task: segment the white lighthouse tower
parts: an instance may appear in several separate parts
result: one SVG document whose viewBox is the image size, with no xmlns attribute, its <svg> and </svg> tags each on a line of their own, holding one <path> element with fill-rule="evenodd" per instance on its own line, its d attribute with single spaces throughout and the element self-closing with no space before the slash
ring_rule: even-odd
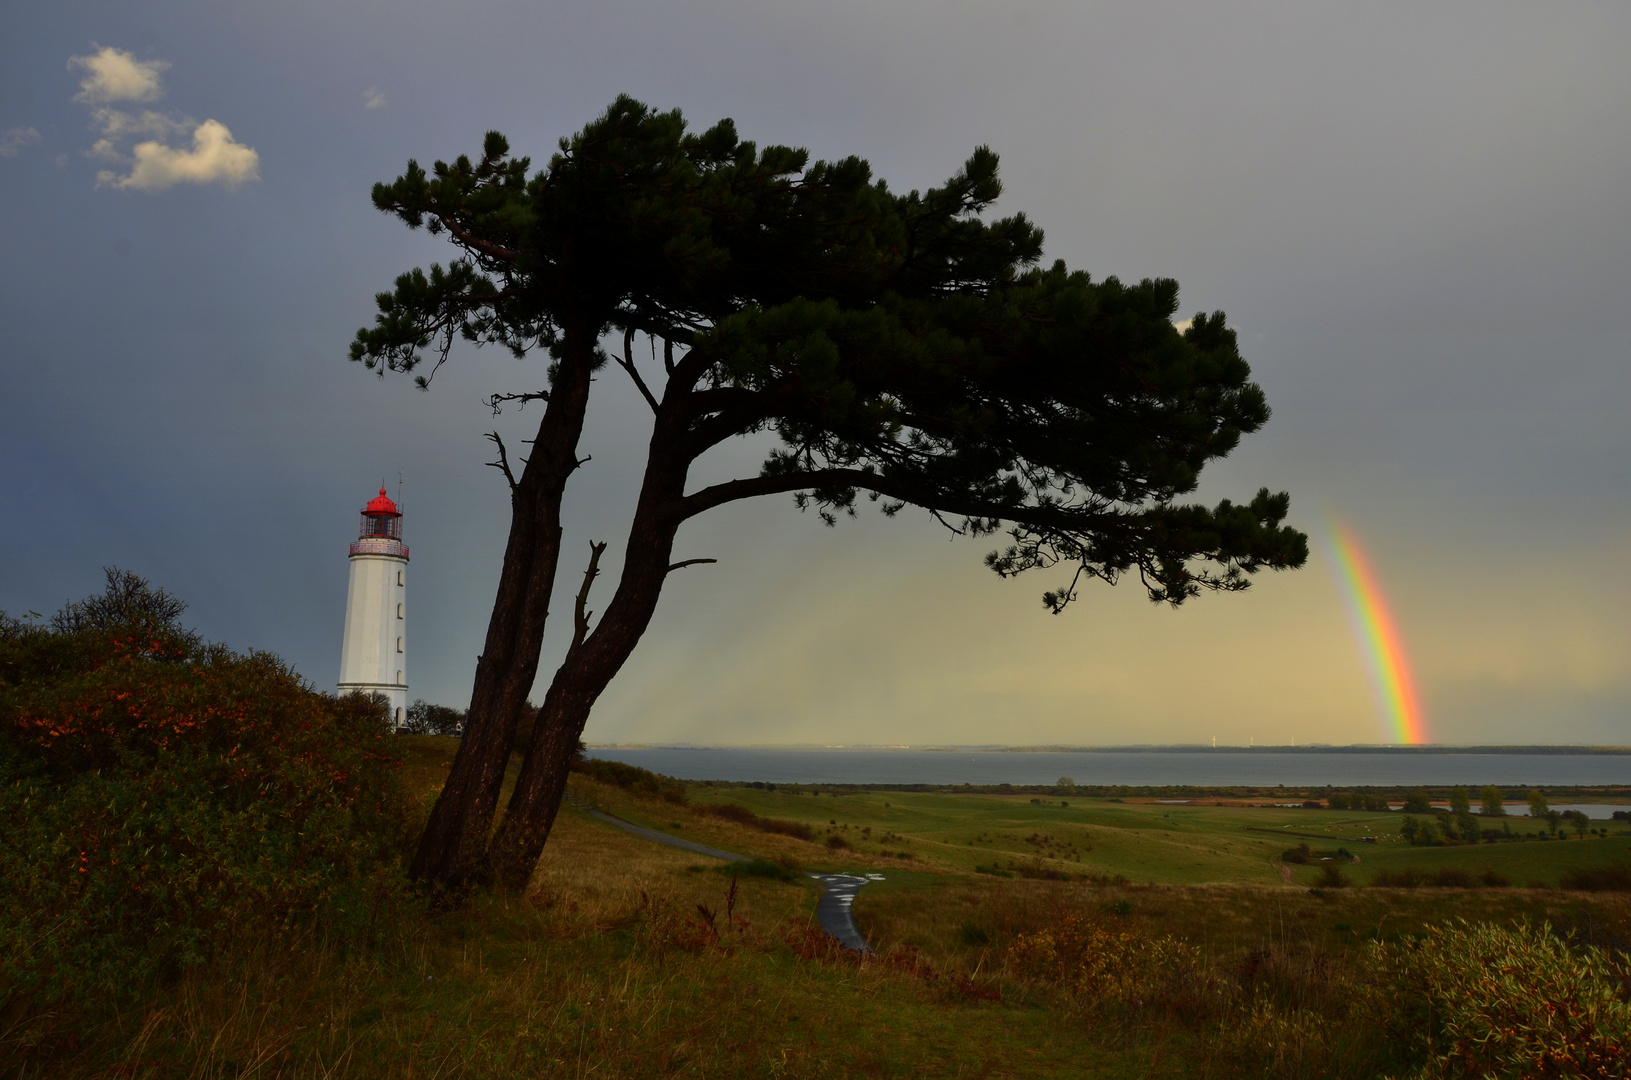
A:
<svg viewBox="0 0 1631 1080">
<path fill-rule="evenodd" d="M 400 510 L 383 489 L 363 508 L 358 539 L 350 545 L 350 574 L 338 691 L 343 695 L 354 692 L 384 696 L 390 705 L 393 726 L 399 730 L 406 724 L 407 690 L 405 671 L 405 573 L 410 553 L 402 538 Z"/>
</svg>

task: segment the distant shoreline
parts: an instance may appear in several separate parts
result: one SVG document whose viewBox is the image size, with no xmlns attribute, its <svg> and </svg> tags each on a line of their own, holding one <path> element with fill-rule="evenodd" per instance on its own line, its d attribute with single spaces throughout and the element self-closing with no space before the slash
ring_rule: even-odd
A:
<svg viewBox="0 0 1631 1080">
<path fill-rule="evenodd" d="M 1415 746 L 1381 744 L 1212 746 L 1208 744 L 1183 744 L 1096 746 L 1042 745 L 1035 746 L 854 744 L 754 744 L 730 745 L 675 743 L 586 743 L 590 750 L 692 750 L 731 751 L 735 750 L 888 752 L 1025 754 L 1030 753 L 1125 753 L 1326 754 L 1614 756 L 1631 756 L 1631 746 L 1509 745 L 1466 746 L 1435 744 Z"/>
</svg>

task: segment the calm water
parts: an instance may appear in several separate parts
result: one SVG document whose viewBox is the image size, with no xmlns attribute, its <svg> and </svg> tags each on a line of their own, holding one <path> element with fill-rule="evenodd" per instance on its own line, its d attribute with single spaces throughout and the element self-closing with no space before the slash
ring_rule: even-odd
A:
<svg viewBox="0 0 1631 1080">
<path fill-rule="evenodd" d="M 1631 756 L 1576 755 L 1265 752 L 970 752 L 966 751 L 691 748 L 591 749 L 592 756 L 620 761 L 684 779 L 793 783 L 902 784 L 1052 784 L 1063 776 L 1085 785 L 1303 786 L 1478 785 L 1533 786 L 1631 784 Z"/>
</svg>

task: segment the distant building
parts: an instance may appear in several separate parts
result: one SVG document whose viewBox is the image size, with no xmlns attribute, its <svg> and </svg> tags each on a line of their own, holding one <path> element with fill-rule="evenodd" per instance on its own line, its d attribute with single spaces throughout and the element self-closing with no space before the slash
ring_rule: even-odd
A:
<svg viewBox="0 0 1631 1080">
<path fill-rule="evenodd" d="M 357 692 L 378 694 L 389 702 L 393 726 L 399 730 L 406 725 L 407 689 L 405 655 L 405 573 L 410 554 L 402 539 L 402 513 L 383 488 L 363 509 L 358 539 L 350 545 L 350 573 L 338 690 L 342 694 Z"/>
</svg>

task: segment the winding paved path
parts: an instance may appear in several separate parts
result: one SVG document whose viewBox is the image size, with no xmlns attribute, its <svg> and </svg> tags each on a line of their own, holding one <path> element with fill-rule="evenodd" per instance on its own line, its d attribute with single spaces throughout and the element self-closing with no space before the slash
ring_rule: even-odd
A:
<svg viewBox="0 0 1631 1080">
<path fill-rule="evenodd" d="M 845 947 L 863 953 L 871 953 L 870 947 L 854 923 L 851 908 L 858 890 L 871 881 L 883 879 L 881 875 L 818 874 L 810 872 L 810 877 L 822 882 L 824 889 L 817 906 L 817 918 L 824 931 Z M 597 809 L 568 793 L 565 800 L 575 808 L 596 819 L 612 825 L 640 838 L 729 862 L 750 861 L 751 857 L 714 848 L 632 823 Z"/>
</svg>

